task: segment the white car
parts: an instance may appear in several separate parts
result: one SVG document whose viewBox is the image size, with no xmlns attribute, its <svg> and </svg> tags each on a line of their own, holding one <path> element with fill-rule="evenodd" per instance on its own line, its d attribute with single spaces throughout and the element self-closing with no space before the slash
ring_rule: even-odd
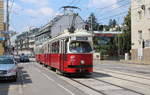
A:
<svg viewBox="0 0 150 95">
<path fill-rule="evenodd" d="M 4 56 L 0 56 L 0 81 L 2 79 L 3 80 L 14 79 L 12 80 L 17 81 L 18 69 L 17 63 L 14 59 L 13 57 Z"/>
</svg>

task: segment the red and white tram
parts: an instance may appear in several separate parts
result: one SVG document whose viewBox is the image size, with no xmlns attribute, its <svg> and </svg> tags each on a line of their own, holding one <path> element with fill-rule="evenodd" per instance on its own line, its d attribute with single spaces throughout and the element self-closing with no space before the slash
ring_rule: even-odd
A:
<svg viewBox="0 0 150 95">
<path fill-rule="evenodd" d="M 88 74 L 92 72 L 93 72 L 93 62 L 92 45 L 92 37 L 91 33 L 89 33 L 85 30 L 84 30 L 80 29 L 82 30 L 77 30 L 73 33 L 69 33 L 67 30 L 62 34 L 49 40 L 46 42 L 41 46 L 36 47 L 35 51 L 36 55 L 36 60 L 41 63 L 52 68 L 55 68 L 57 72 L 58 71 L 62 73 L 72 74 L 81 73 Z"/>
</svg>

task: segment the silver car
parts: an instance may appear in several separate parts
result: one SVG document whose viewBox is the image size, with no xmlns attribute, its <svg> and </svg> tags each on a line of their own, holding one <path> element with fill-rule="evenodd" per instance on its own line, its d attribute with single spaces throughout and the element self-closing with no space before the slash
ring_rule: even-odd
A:
<svg viewBox="0 0 150 95">
<path fill-rule="evenodd" d="M 3 79 L 7 79 L 5 80 L 10 79 L 14 79 L 12 80 L 17 81 L 17 77 L 18 69 L 17 63 L 14 59 L 13 57 L 3 56 L 4 57 L 0 57 L 0 80 Z"/>
</svg>

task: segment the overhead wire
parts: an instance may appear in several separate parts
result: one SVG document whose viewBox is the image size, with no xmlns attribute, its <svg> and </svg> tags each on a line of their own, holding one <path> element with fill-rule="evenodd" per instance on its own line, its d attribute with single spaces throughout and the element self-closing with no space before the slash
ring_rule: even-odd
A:
<svg viewBox="0 0 150 95">
<path fill-rule="evenodd" d="M 130 5 L 131 2 L 128 2 L 124 4 L 115 8 L 105 11 L 104 13 L 108 13 L 113 11 L 114 10 L 121 9 L 119 8 L 124 8 L 125 7 Z M 128 4 L 129 4 L 129 5 L 128 5 Z"/>
<path fill-rule="evenodd" d="M 116 2 L 108 5 L 100 8 L 95 8 L 98 10 L 106 9 L 112 7 L 114 5 L 116 5 L 116 3 L 120 3 L 125 1 L 127 0 L 120 0 Z"/>
<path fill-rule="evenodd" d="M 11 3 L 9 11 L 9 13 L 11 13 L 14 5 L 14 0 L 12 0 Z"/>
<path fill-rule="evenodd" d="M 74 4 L 76 1 L 81 1 L 79 0 L 72 0 L 69 4 L 70 6 Z"/>
<path fill-rule="evenodd" d="M 109 19 L 110 18 L 122 15 L 126 15 L 124 14 L 126 13 L 130 10 L 126 10 L 126 11 L 121 12 L 114 15 L 108 16 L 109 17 L 100 18 L 99 20 Z M 132 9 L 133 8 L 130 9 L 131 11 L 136 10 L 142 6 L 137 6 L 139 7 L 136 7 Z M 150 4 L 146 4 L 146 5 L 150 5 Z"/>
</svg>

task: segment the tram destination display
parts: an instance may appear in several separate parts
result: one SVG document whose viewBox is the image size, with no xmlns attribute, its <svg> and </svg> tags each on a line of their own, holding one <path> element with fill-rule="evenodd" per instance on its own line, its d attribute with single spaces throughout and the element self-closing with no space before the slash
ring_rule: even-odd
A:
<svg viewBox="0 0 150 95">
<path fill-rule="evenodd" d="M 76 37 L 76 40 L 88 40 L 88 37 Z"/>
</svg>

